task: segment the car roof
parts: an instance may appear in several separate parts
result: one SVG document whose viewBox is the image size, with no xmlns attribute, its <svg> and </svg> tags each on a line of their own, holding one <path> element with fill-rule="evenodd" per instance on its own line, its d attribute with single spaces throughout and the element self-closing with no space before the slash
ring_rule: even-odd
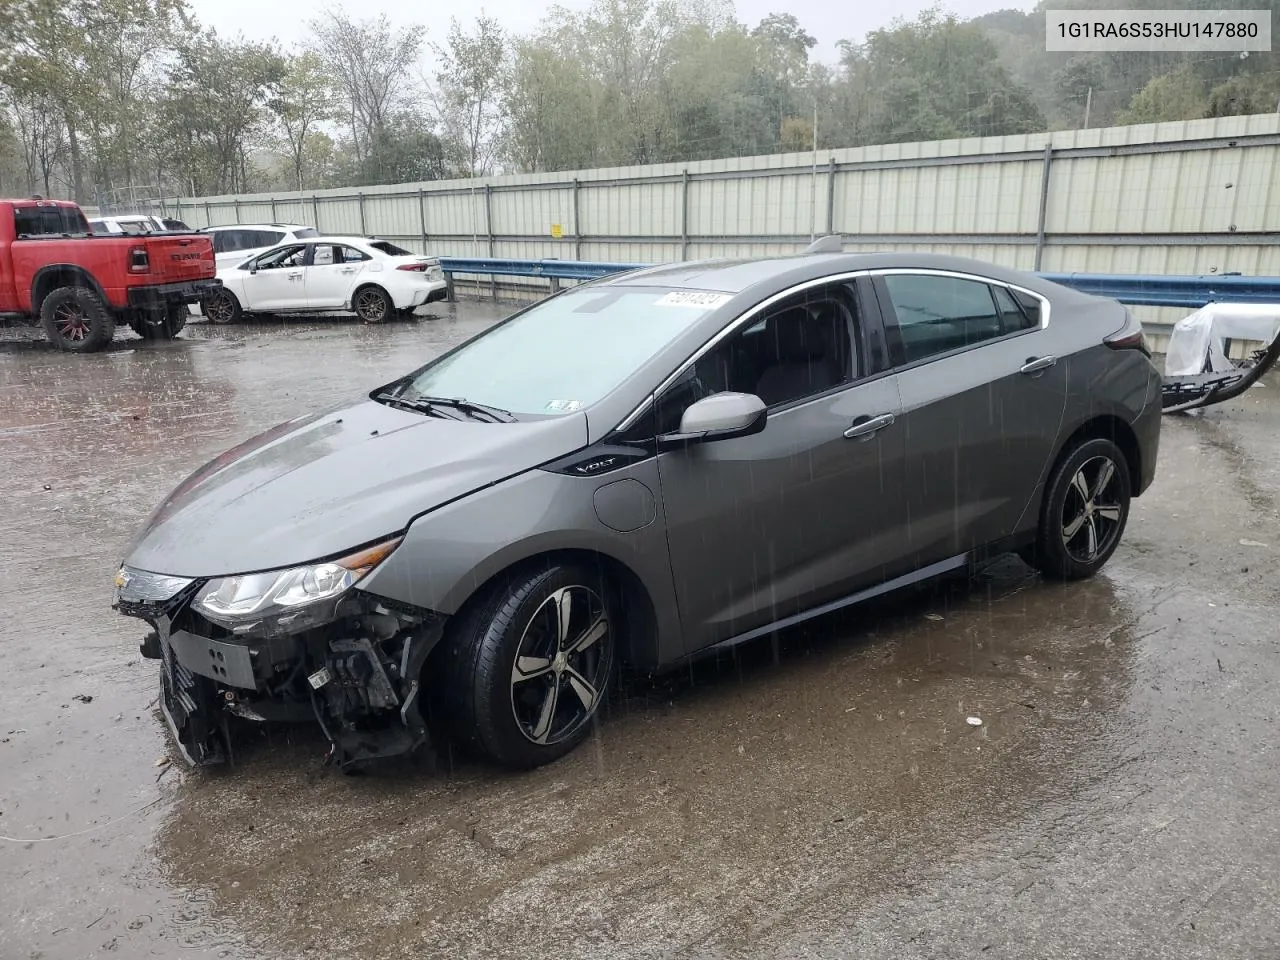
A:
<svg viewBox="0 0 1280 960">
<path fill-rule="evenodd" d="M 971 258 L 904 251 L 868 253 L 807 253 L 749 258 L 722 258 L 657 265 L 614 275 L 599 281 L 600 285 L 675 287 L 735 294 L 771 287 L 781 290 L 799 283 L 838 274 L 868 270 L 901 269 L 941 270 L 974 275 L 1025 287 L 1039 293 L 1060 296 L 1068 289 L 1041 279 L 1034 274 Z"/>
<path fill-rule="evenodd" d="M 239 223 L 235 224 L 224 224 L 207 226 L 201 229 L 205 231 L 236 230 L 234 229 L 278 230 L 293 231 L 313 228 L 304 225 L 277 223 Z"/>
</svg>

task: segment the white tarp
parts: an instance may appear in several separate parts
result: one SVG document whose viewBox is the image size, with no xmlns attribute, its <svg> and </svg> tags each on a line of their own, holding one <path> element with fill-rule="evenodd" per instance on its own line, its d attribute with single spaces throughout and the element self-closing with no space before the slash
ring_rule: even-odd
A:
<svg viewBox="0 0 1280 960">
<path fill-rule="evenodd" d="M 1211 303 L 1174 324 L 1165 359 L 1165 376 L 1186 376 L 1209 372 L 1229 371 L 1234 367 L 1224 351 L 1224 340 L 1259 341 L 1268 345 L 1280 332 L 1280 304 L 1249 304 Z"/>
</svg>

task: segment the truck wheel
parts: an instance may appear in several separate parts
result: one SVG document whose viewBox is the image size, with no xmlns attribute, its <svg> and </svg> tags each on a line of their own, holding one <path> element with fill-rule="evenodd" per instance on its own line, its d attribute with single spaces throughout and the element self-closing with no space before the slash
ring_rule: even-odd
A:
<svg viewBox="0 0 1280 960">
<path fill-rule="evenodd" d="M 201 313 L 209 321 L 216 324 L 228 324 L 237 322 L 241 318 L 242 309 L 236 295 L 225 289 L 201 301 Z"/>
<path fill-rule="evenodd" d="M 40 312 L 43 327 L 47 339 L 60 350 L 75 352 L 92 352 L 103 348 L 112 341 L 115 329 L 115 317 L 96 292 L 86 287 L 64 287 L 53 290 L 42 302 Z"/>
<path fill-rule="evenodd" d="M 144 340 L 169 340 L 175 338 L 184 328 L 189 315 L 186 304 L 167 304 L 162 310 L 144 311 L 135 319 L 131 321 L 130 327 Z"/>
</svg>

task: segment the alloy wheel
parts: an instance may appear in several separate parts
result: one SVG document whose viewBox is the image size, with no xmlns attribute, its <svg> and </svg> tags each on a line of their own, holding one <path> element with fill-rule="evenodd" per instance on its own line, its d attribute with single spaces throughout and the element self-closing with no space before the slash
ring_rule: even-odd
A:
<svg viewBox="0 0 1280 960">
<path fill-rule="evenodd" d="M 224 293 L 209 300 L 204 310 L 207 319 L 214 323 L 223 324 L 231 322 L 234 316 L 234 309 L 228 294 Z"/>
<path fill-rule="evenodd" d="M 1108 457 L 1098 456 L 1085 461 L 1073 476 L 1063 505 L 1061 531 L 1063 546 L 1068 555 L 1079 563 L 1088 564 L 1111 550 L 1121 528 L 1123 512 L 1116 489 L 1116 463 Z"/>
<path fill-rule="evenodd" d="M 530 741 L 543 747 L 569 738 L 593 716 L 606 690 L 612 661 L 612 640 L 606 606 L 600 595 L 586 586 L 574 585 L 556 590 L 541 603 L 528 622 L 517 649 L 511 676 L 511 702 L 520 732 Z"/>
<path fill-rule="evenodd" d="M 375 323 L 383 320 L 388 312 L 384 297 L 375 289 L 366 289 L 357 295 L 355 305 L 356 311 L 363 321 Z"/>
<path fill-rule="evenodd" d="M 58 306 L 54 314 L 55 324 L 59 334 L 67 341 L 82 341 L 89 335 L 89 325 L 88 318 L 83 308 L 78 303 L 66 303 Z"/>
</svg>

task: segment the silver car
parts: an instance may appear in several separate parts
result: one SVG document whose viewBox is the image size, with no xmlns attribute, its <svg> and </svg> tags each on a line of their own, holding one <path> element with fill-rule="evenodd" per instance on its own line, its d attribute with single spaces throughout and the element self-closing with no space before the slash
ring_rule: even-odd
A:
<svg viewBox="0 0 1280 960">
<path fill-rule="evenodd" d="M 180 485 L 145 524 L 119 569 L 115 607 L 153 625 L 142 652 L 161 661 L 163 709 L 189 762 L 207 764 L 229 756 L 231 719 L 317 721 L 331 742 L 330 759 L 344 768 L 414 750 L 428 741 L 427 706 L 461 744 L 502 765 L 525 769 L 560 757 L 586 738 L 620 666 L 650 672 L 1014 550 L 1053 579 L 1088 578 L 1108 561 L 1125 530 L 1130 504 L 1153 480 L 1161 420 L 1161 382 L 1138 325 L 1123 306 L 988 263 L 926 254 L 833 254 L 660 265 L 581 285 L 530 306 L 355 404 L 286 422 L 215 459 Z"/>
</svg>

